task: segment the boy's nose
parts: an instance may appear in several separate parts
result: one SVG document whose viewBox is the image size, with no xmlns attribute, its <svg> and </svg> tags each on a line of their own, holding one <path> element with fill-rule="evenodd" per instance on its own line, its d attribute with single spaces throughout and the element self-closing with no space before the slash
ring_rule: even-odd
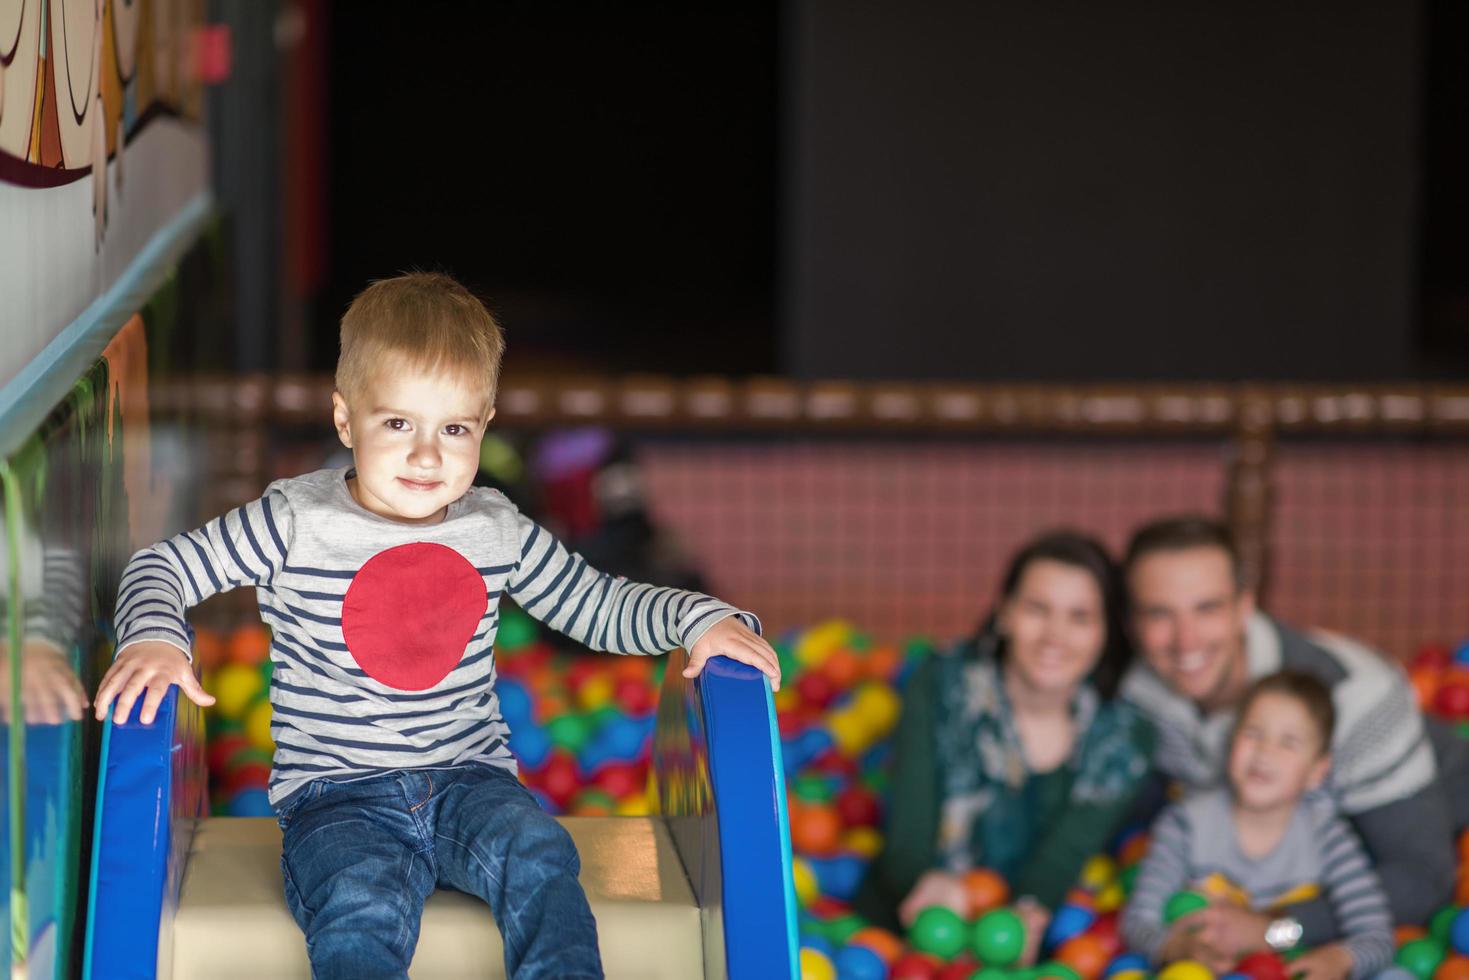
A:
<svg viewBox="0 0 1469 980">
<path fill-rule="evenodd" d="M 435 445 L 431 442 L 416 442 L 409 454 L 409 461 L 411 465 L 420 466 L 428 468 L 436 467 L 440 461 L 440 455 Z"/>
</svg>

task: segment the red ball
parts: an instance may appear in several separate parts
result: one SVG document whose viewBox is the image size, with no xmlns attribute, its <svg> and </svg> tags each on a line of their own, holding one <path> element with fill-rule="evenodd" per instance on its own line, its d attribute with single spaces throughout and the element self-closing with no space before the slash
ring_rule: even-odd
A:
<svg viewBox="0 0 1469 980">
<path fill-rule="evenodd" d="M 565 683 L 575 693 L 593 676 L 603 673 L 610 666 L 604 658 L 585 655 L 576 658 L 565 673 Z"/>
<path fill-rule="evenodd" d="M 876 826 L 880 817 L 880 801 L 875 793 L 861 785 L 853 785 L 842 791 L 835 800 L 835 807 L 845 826 L 850 828 Z"/>
<path fill-rule="evenodd" d="M 943 962 L 933 955 L 916 952 L 911 952 L 898 959 L 893 965 L 888 980 L 935 980 L 938 972 L 943 966 Z"/>
<path fill-rule="evenodd" d="M 228 798 L 243 790 L 250 789 L 263 789 L 268 787 L 271 769 L 269 765 L 256 761 L 250 761 L 234 767 L 226 773 L 223 783 L 223 795 Z"/>
<path fill-rule="evenodd" d="M 792 709 L 778 714 L 777 719 L 778 730 L 782 738 L 793 738 L 810 726 L 812 718 L 807 712 L 799 709 Z"/>
<path fill-rule="evenodd" d="M 235 753 L 250 747 L 249 739 L 241 733 L 233 732 L 218 736 L 210 741 L 206 750 L 207 763 L 210 772 L 219 775 L 225 773 L 229 760 Z"/>
<path fill-rule="evenodd" d="M 806 673 L 797 681 L 796 688 L 799 695 L 806 704 L 818 710 L 823 710 L 835 697 L 838 691 L 827 676 L 819 672 L 812 671 Z"/>
<path fill-rule="evenodd" d="M 817 897 L 810 905 L 807 910 L 814 917 L 825 920 L 849 913 L 850 908 L 847 904 L 831 897 L 822 895 Z"/>
<path fill-rule="evenodd" d="M 537 775 L 537 780 L 542 791 L 561 808 L 565 808 L 581 787 L 577 763 L 573 756 L 563 750 L 553 750 L 544 766 Z"/>
<path fill-rule="evenodd" d="M 1469 717 L 1469 684 L 1456 682 L 1440 685 L 1434 700 L 1434 705 L 1438 712 L 1455 719 Z"/>
<path fill-rule="evenodd" d="M 1420 647 L 1410 662 L 1413 669 L 1423 668 L 1438 671 L 1442 670 L 1448 666 L 1452 659 L 1452 652 L 1446 644 L 1430 643 Z"/>
<path fill-rule="evenodd" d="M 628 714 L 636 716 L 646 714 L 656 706 L 656 696 L 650 684 L 641 678 L 624 677 L 616 681 L 613 696 L 616 703 Z"/>
<path fill-rule="evenodd" d="M 643 790 L 646 784 L 646 776 L 645 767 L 636 763 L 614 762 L 606 765 L 598 772 L 594 780 L 595 785 L 606 792 L 615 800 L 622 800 Z"/>
<path fill-rule="evenodd" d="M 833 747 L 823 752 L 812 761 L 811 766 L 818 772 L 831 775 L 854 777 L 858 774 L 858 767 L 855 761 L 843 755 Z"/>
<path fill-rule="evenodd" d="M 1236 972 L 1244 974 L 1256 980 L 1288 980 L 1288 971 L 1283 960 L 1276 953 L 1263 951 L 1251 954 L 1240 960 L 1236 967 Z"/>
<path fill-rule="evenodd" d="M 979 968 L 979 962 L 967 953 L 960 953 L 956 958 L 945 965 L 934 975 L 934 980 L 969 980 L 970 976 Z"/>
</svg>

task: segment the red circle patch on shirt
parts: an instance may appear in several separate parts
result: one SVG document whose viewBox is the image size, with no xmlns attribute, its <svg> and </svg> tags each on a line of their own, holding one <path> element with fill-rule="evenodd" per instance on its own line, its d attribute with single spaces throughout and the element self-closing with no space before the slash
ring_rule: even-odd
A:
<svg viewBox="0 0 1469 980">
<path fill-rule="evenodd" d="M 488 606 L 488 596 L 482 577 L 464 556 L 444 545 L 420 542 L 391 548 L 372 557 L 354 576 L 342 604 L 342 631 L 351 656 L 369 676 L 386 686 L 401 690 L 425 690 L 442 681 L 460 660 Z"/>
</svg>

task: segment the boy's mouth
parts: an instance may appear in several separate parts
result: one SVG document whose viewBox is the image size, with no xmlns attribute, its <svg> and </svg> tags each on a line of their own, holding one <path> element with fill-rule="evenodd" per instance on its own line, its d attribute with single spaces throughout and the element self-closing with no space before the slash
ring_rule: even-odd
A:
<svg viewBox="0 0 1469 980">
<path fill-rule="evenodd" d="M 399 477 L 398 481 L 410 490 L 419 491 L 429 491 L 441 486 L 441 481 L 418 481 L 407 478 Z"/>
</svg>

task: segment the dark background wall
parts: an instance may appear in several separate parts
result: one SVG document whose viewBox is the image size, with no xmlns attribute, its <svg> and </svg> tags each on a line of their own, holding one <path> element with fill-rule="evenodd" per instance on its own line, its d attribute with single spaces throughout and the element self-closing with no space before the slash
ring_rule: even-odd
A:
<svg viewBox="0 0 1469 980">
<path fill-rule="evenodd" d="M 1422 25 L 1419 4 L 1399 0 L 1317 3 L 869 2 L 802 0 L 791 13 L 790 80 L 786 365 L 799 375 L 1007 378 L 1354 378 L 1403 376 L 1415 370 Z"/>
</svg>

